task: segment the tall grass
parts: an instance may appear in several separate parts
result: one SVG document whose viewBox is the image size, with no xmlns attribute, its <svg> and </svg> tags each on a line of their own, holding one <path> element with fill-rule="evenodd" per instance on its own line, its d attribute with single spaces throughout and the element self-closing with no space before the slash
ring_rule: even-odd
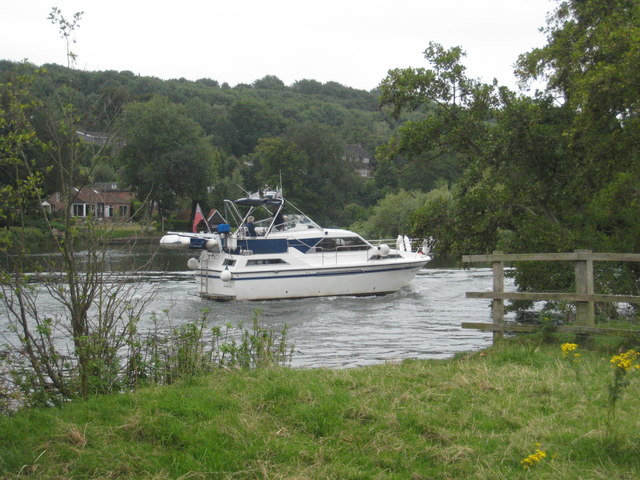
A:
<svg viewBox="0 0 640 480">
<path fill-rule="evenodd" d="M 154 317 L 154 327 L 147 331 L 138 331 L 138 320 L 132 319 L 126 323 L 126 332 L 116 332 L 122 340 L 117 348 L 107 345 L 92 337 L 87 337 L 85 349 L 100 350 L 92 355 L 90 386 L 93 393 L 123 392 L 143 386 L 169 384 L 181 379 L 204 375 L 218 369 L 246 369 L 290 363 L 293 347 L 288 342 L 286 325 L 280 332 L 260 323 L 260 311 L 254 311 L 251 328 L 227 324 L 224 328 L 210 323 L 207 311 L 203 311 L 200 318 L 172 327 L 170 319 Z M 14 349 L 7 349 L 0 359 L 0 414 L 12 411 L 22 406 L 31 406 L 59 404 L 71 399 L 49 391 L 46 384 L 36 383 L 30 364 Z M 57 362 L 65 362 L 64 370 L 65 381 L 72 385 L 76 382 L 77 370 L 72 357 L 59 358 Z M 41 332 L 50 344 L 54 345 L 53 328 Z M 41 363 L 52 360 L 45 357 L 45 351 Z"/>
<path fill-rule="evenodd" d="M 609 396 L 607 386 L 611 379 L 610 353 L 581 350 L 579 373 L 588 380 L 580 383 L 572 366 L 563 358 L 560 346 L 510 342 L 481 352 L 446 360 L 417 360 L 348 370 L 267 368 L 249 370 L 216 368 L 208 377 L 188 377 L 168 386 L 154 386 L 126 394 L 104 396 L 56 409 L 34 409 L 0 420 L 0 476 L 7 478 L 146 478 L 297 479 L 320 478 L 353 479 L 640 479 L 640 379 L 634 377 L 617 403 L 615 432 L 607 430 Z"/>
<path fill-rule="evenodd" d="M 247 369 L 280 364 L 287 365 L 291 360 L 293 346 L 288 343 L 286 326 L 278 332 L 260 323 L 260 310 L 255 310 L 252 319 L 252 326 L 248 328 L 241 324 L 235 329 L 230 323 L 223 327 L 209 324 L 208 311 L 204 311 L 199 319 L 161 331 L 157 328 L 151 331 L 131 339 L 127 353 L 129 377 L 135 384 L 147 382 L 158 384 L 170 384 L 181 378 L 203 375 L 217 368 L 232 368 Z"/>
</svg>

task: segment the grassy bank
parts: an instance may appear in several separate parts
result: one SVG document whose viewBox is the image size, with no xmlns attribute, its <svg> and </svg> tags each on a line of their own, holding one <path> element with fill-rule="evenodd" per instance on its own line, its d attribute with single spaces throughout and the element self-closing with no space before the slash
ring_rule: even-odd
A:
<svg viewBox="0 0 640 480">
<path fill-rule="evenodd" d="M 249 371 L 218 371 L 207 377 L 165 387 L 143 389 L 130 394 L 105 396 L 55 409 L 27 410 L 13 417 L 0 419 L 0 475 L 4 478 L 170 478 L 369 479 L 378 478 L 417 479 L 640 479 L 640 371 L 628 371 L 629 383 L 615 409 L 615 417 L 608 416 L 609 396 L 607 387 L 613 377 L 609 354 L 575 350 L 564 357 L 559 345 L 510 344 L 445 361 L 413 361 L 347 370 L 299 370 L 278 368 Z M 524 468 L 523 459 L 530 457 L 531 468 Z"/>
<path fill-rule="evenodd" d="M 56 246 L 52 244 L 52 232 L 44 225 L 21 227 L 9 227 L 0 229 L 0 238 L 11 245 L 24 243 L 28 238 L 29 250 L 37 252 L 44 251 L 49 251 Z M 119 224 L 105 223 L 101 227 L 105 236 L 109 243 L 115 244 L 138 243 L 153 243 L 157 244 L 163 232 L 146 230 L 136 223 L 129 223 Z M 63 225 L 53 222 L 54 231 L 62 231 Z"/>
</svg>

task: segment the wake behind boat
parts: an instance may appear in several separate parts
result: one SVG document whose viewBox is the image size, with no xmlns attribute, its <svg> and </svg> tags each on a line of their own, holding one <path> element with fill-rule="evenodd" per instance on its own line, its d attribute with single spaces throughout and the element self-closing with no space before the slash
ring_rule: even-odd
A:
<svg viewBox="0 0 640 480">
<path fill-rule="evenodd" d="M 431 258 L 422 252 L 412 252 L 408 238 L 399 237 L 394 250 L 387 245 L 373 245 L 352 231 L 332 228 L 322 228 L 284 199 L 279 192 L 267 190 L 258 194 L 239 199 L 234 202 L 225 201 L 231 216 L 237 221 L 238 227 L 233 231 L 228 223 L 220 223 L 214 233 L 192 233 L 168 232 L 160 241 L 161 247 L 186 248 L 201 250 L 199 258 L 190 258 L 187 265 L 194 270 L 199 293 L 203 297 L 218 300 L 258 300 L 348 295 L 378 295 L 390 293 L 408 285 L 418 272 Z M 239 208 L 248 209 L 241 215 Z"/>
</svg>

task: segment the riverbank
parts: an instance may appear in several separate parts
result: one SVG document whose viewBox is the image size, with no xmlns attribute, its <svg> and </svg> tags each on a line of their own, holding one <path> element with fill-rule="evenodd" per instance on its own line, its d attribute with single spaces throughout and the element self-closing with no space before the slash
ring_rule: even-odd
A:
<svg viewBox="0 0 640 480">
<path fill-rule="evenodd" d="M 613 377 L 610 354 L 577 349 L 580 357 L 564 357 L 559 345 L 541 346 L 534 343 L 512 343 L 448 360 L 419 360 L 344 370 L 275 368 L 250 371 L 217 371 L 209 376 L 169 386 L 95 398 L 56 409 L 34 409 L 0 420 L 0 477 L 5 478 L 275 478 L 520 479 L 640 478 L 640 378 L 633 378 L 617 405 L 614 420 L 608 423 L 608 385 Z"/>
<path fill-rule="evenodd" d="M 149 245 L 159 245 L 162 235 L 156 234 L 150 234 L 148 235 L 140 235 L 119 237 L 109 238 L 107 243 L 111 246 L 120 246 Z"/>
</svg>

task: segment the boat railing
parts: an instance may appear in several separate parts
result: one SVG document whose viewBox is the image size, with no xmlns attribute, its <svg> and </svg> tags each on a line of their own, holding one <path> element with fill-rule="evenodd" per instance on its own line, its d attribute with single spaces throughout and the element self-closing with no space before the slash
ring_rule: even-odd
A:
<svg viewBox="0 0 640 480">
<path fill-rule="evenodd" d="M 371 250 L 367 245 L 358 245 L 336 246 L 336 248 L 325 249 L 321 247 L 315 247 L 315 252 L 322 254 L 322 265 L 331 264 L 338 264 L 338 254 L 343 253 L 353 253 L 352 260 L 359 262 L 367 262 L 374 261 L 378 259 L 375 254 L 373 256 Z M 396 255 L 394 256 L 390 256 L 389 259 L 394 259 L 396 260 L 402 257 Z M 361 252 L 361 255 L 357 255 L 356 252 Z"/>
<path fill-rule="evenodd" d="M 390 238 L 388 239 L 380 239 L 368 240 L 371 245 L 378 246 L 384 244 L 390 245 L 390 248 L 395 248 L 397 243 L 397 238 Z M 416 251 L 426 251 L 425 243 L 425 239 L 415 238 L 410 239 L 411 246 L 411 250 L 415 252 Z"/>
<path fill-rule="evenodd" d="M 378 239 L 368 240 L 371 244 L 376 246 L 384 244 L 395 245 L 396 241 L 395 237 L 392 239 Z"/>
</svg>

